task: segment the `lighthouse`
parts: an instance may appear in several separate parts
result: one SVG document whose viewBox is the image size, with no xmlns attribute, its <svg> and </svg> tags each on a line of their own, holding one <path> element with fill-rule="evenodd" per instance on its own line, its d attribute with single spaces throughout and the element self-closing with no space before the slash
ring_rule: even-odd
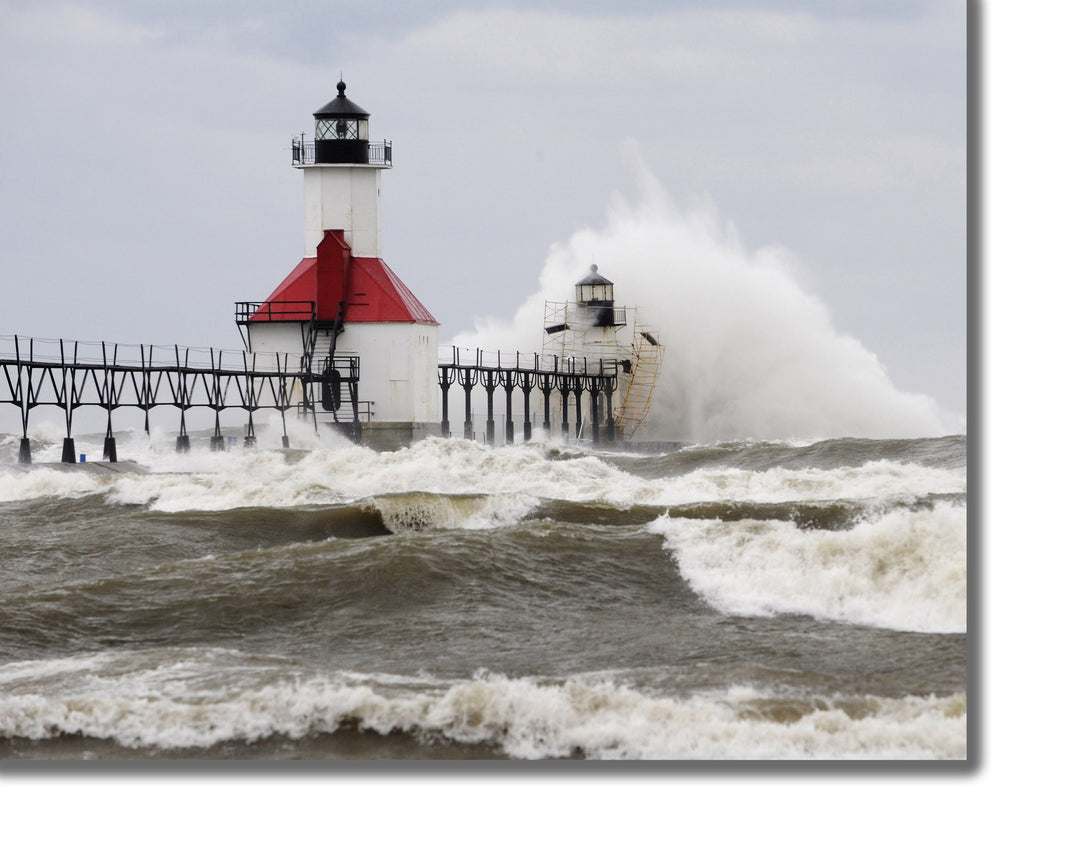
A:
<svg viewBox="0 0 1080 849">
<path fill-rule="evenodd" d="M 237 304 L 237 320 L 251 353 L 277 352 L 302 355 L 316 377 L 333 375 L 340 358 L 356 358 L 359 364 L 358 394 L 363 415 L 361 441 L 379 448 L 393 448 L 439 432 L 437 321 L 382 258 L 380 193 L 382 173 L 392 167 L 392 147 L 389 141 L 372 142 L 369 131 L 370 114 L 347 97 L 345 82 L 337 83 L 337 96 L 314 113 L 314 138 L 298 135 L 291 144 L 292 166 L 303 173 L 304 257 L 263 302 Z M 321 413 L 332 410 L 324 393 Z"/>
<path fill-rule="evenodd" d="M 597 265 L 593 264 L 586 275 L 574 284 L 574 301 L 546 302 L 543 343 L 544 354 L 562 360 L 599 361 L 616 364 L 621 377 L 617 387 L 606 399 L 607 410 L 578 410 L 578 421 L 584 423 L 597 418 L 612 420 L 620 439 L 628 440 L 641 428 L 647 427 L 655 387 L 658 381 L 663 357 L 663 349 L 658 334 L 647 325 L 640 309 L 616 305 L 614 283 L 600 273 Z M 576 405 L 579 400 L 565 394 L 559 403 Z"/>
</svg>

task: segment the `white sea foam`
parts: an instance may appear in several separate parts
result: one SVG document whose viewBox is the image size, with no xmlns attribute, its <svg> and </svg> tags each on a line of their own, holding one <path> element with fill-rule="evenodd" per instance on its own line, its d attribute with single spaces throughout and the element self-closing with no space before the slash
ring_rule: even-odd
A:
<svg viewBox="0 0 1080 849">
<path fill-rule="evenodd" d="M 268 449 L 217 453 L 197 449 L 188 454 L 157 453 L 147 448 L 133 458 L 155 474 L 80 475 L 42 467 L 0 472 L 0 500 L 13 501 L 39 497 L 101 493 L 116 503 L 147 505 L 160 512 L 212 511 L 254 506 L 282 507 L 352 503 L 375 496 L 422 492 L 444 495 L 487 495 L 485 515 L 472 510 L 467 519 L 488 526 L 518 520 L 542 498 L 627 506 L 636 504 L 662 506 L 729 501 L 771 502 L 850 499 L 884 499 L 966 491 L 966 472 L 886 461 L 836 469 L 771 469 L 759 471 L 714 467 L 659 479 L 646 479 L 618 469 L 592 454 L 556 460 L 540 445 L 520 445 L 492 448 L 466 440 L 433 438 L 395 452 L 376 452 L 360 446 L 321 447 L 296 455 Z"/>
<path fill-rule="evenodd" d="M 734 615 L 768 616 L 780 613 L 805 614 L 820 618 L 901 630 L 954 633 L 966 631 L 966 507 L 939 503 L 931 510 L 893 511 L 845 530 L 800 530 L 789 522 L 749 520 L 729 522 L 661 517 L 646 527 L 662 535 L 688 585 L 717 610 Z"/>
<path fill-rule="evenodd" d="M 330 671 L 304 675 L 282 662 L 255 662 L 230 651 L 161 650 L 129 653 L 108 652 L 76 659 L 14 663 L 0 668 L 0 735 L 40 740 L 68 733 L 110 739 L 128 747 L 208 747 L 224 741 L 253 741 L 276 734 L 296 738 L 352 726 L 381 733 L 402 732 L 427 740 L 436 735 L 459 743 L 492 745 L 517 758 L 563 757 L 579 753 L 591 758 L 675 759 L 958 758 L 966 757 L 966 697 L 962 695 L 899 698 L 778 693 L 746 685 L 680 698 L 655 695 L 596 676 L 549 682 L 480 673 L 471 680 L 451 682 Z"/>
<path fill-rule="evenodd" d="M 641 484 L 642 502 L 663 505 L 717 501 L 744 501 L 760 503 L 772 503 L 788 501 L 826 501 L 842 499 L 886 499 L 900 497 L 915 497 L 931 493 L 961 493 L 966 491 L 966 471 L 930 468 L 912 464 L 881 460 L 858 466 L 850 466 L 833 469 L 797 469 L 775 468 L 758 471 L 719 466 L 695 470 L 685 475 Z"/>
<path fill-rule="evenodd" d="M 876 698 L 842 699 L 824 695 L 798 700 L 748 686 L 735 686 L 710 695 L 696 695 L 682 699 L 653 695 L 616 683 L 571 680 L 563 684 L 543 684 L 527 679 L 484 676 L 451 688 L 428 712 L 425 725 L 461 742 L 495 741 L 510 755 L 521 758 L 565 757 L 579 752 L 590 758 L 658 759 L 963 758 L 966 750 L 966 698 L 962 696 L 894 699 Z M 801 715 L 793 721 L 778 721 L 766 706 L 777 703 Z"/>
<path fill-rule="evenodd" d="M 92 476 L 54 469 L 39 468 L 27 473 L 0 468 L 0 502 L 9 501 L 19 501 L 50 497 L 76 497 L 106 490 L 109 484 Z"/>
</svg>

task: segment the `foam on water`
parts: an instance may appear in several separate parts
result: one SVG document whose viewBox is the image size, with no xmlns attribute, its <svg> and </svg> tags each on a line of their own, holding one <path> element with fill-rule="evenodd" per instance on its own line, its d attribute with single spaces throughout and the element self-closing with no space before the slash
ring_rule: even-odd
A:
<svg viewBox="0 0 1080 849">
<path fill-rule="evenodd" d="M 966 491 L 966 472 L 890 461 L 874 461 L 859 467 L 749 470 L 716 466 L 661 478 L 643 478 L 621 470 L 593 454 L 555 456 L 542 445 L 534 444 L 492 448 L 466 440 L 431 438 L 403 450 L 381 453 L 350 444 L 299 451 L 252 450 L 212 453 L 204 449 L 185 454 L 152 451 L 149 447 L 127 454 L 155 474 L 73 474 L 43 467 L 0 470 L 0 501 L 100 493 L 119 504 L 145 505 L 162 512 L 215 511 L 254 506 L 277 507 L 354 503 L 378 496 L 416 494 L 487 496 L 483 510 L 461 513 L 461 503 L 442 511 L 447 527 L 472 527 L 454 520 L 480 522 L 484 527 L 518 520 L 545 498 L 620 506 L 641 505 L 669 506 L 722 501 L 774 502 L 849 499 L 886 499 Z M 402 508 L 401 501 L 387 504 L 389 508 Z M 430 499 L 424 509 L 436 509 Z"/>
<path fill-rule="evenodd" d="M 966 697 L 962 695 L 892 698 L 775 691 L 742 684 L 680 698 L 656 696 L 601 675 L 549 681 L 479 673 L 470 680 L 444 681 L 328 670 L 322 673 L 301 672 L 282 661 L 252 659 L 230 650 L 175 649 L 101 653 L 62 660 L 20 662 L 0 666 L 0 736 L 38 740 L 73 734 L 109 739 L 130 748 L 208 747 L 226 741 L 253 741 L 277 734 L 295 739 L 350 727 L 382 733 L 403 732 L 422 740 L 440 737 L 462 743 L 490 744 L 517 758 L 563 757 L 579 754 L 592 758 L 735 758 L 962 758 L 966 756 Z"/>
<path fill-rule="evenodd" d="M 662 535 L 688 585 L 718 611 L 740 616 L 769 616 L 781 613 L 807 614 L 818 618 L 908 631 L 958 633 L 966 631 L 966 507 L 939 503 L 929 510 L 893 511 L 844 531 L 797 529 L 791 522 L 748 520 L 732 522 L 662 517 L 647 525 L 649 529 Z"/>
<path fill-rule="evenodd" d="M 40 498 L 59 497 L 76 497 L 106 491 L 111 484 L 97 477 L 49 468 L 36 468 L 29 472 L 0 469 L 0 502 L 21 501 Z"/>
</svg>

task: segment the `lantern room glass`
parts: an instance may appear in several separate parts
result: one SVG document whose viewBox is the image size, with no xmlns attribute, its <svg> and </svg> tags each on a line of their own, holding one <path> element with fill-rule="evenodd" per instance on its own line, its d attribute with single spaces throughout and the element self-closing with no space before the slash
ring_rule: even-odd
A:
<svg viewBox="0 0 1080 849">
<path fill-rule="evenodd" d="M 355 140 L 359 138 L 359 119 L 337 118 L 317 119 L 316 126 L 316 140 Z"/>
<path fill-rule="evenodd" d="M 613 302 L 613 284 L 609 283 L 583 283 L 577 283 L 577 290 L 578 300 L 580 303 L 603 302 Z"/>
</svg>

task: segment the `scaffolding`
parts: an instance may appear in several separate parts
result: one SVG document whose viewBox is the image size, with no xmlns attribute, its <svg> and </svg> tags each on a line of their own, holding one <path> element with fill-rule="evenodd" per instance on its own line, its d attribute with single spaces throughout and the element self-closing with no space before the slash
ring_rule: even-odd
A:
<svg viewBox="0 0 1080 849">
<path fill-rule="evenodd" d="M 616 426 L 622 431 L 624 439 L 630 439 L 638 429 L 647 427 L 653 397 L 663 359 L 663 348 L 659 341 L 659 336 L 647 326 L 639 322 L 635 315 L 630 374 L 622 394 L 621 403 L 615 413 Z"/>
</svg>

